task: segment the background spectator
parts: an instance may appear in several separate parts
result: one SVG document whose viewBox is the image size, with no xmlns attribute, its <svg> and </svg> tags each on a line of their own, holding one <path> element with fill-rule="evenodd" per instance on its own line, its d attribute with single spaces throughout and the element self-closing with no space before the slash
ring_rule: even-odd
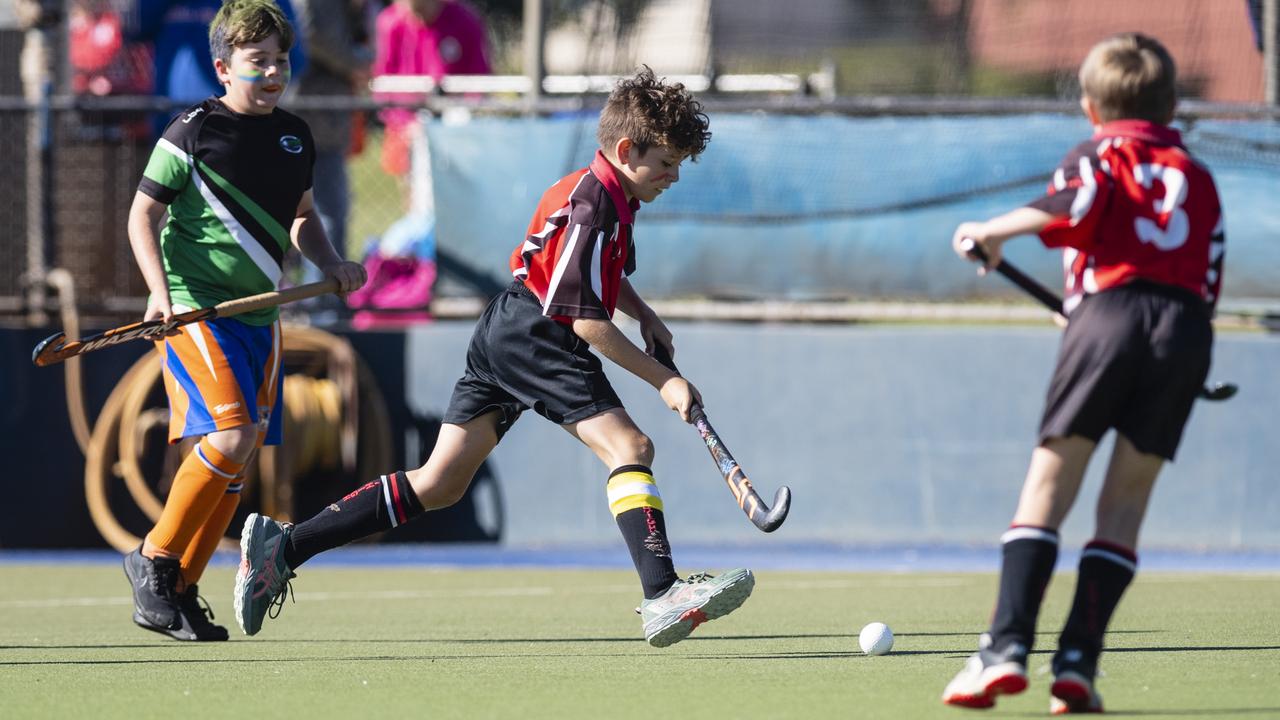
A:
<svg viewBox="0 0 1280 720">
<path fill-rule="evenodd" d="M 489 74 L 491 70 L 486 29 L 479 15 L 460 0 L 397 0 L 378 15 L 376 26 L 378 48 L 373 75 L 428 75 L 439 81 L 444 75 L 465 74 Z M 386 127 L 382 156 L 383 169 L 391 175 L 403 176 L 409 171 L 409 151 L 414 125 L 414 111 L 404 108 L 384 110 L 380 116 Z M 404 97 L 398 94 L 386 96 L 391 100 Z"/>
<path fill-rule="evenodd" d="M 296 76 L 295 86 L 299 97 L 348 97 L 366 90 L 373 56 L 365 23 L 365 0 L 295 0 L 300 21 L 299 32 L 307 46 L 308 64 L 306 72 Z M 353 112 L 338 110 L 298 111 L 310 126 L 316 147 L 313 187 L 315 206 L 330 240 L 340 255 L 350 257 L 346 239 L 350 200 L 347 159 L 352 150 Z M 318 271 L 308 265 L 305 279 L 319 279 Z"/>
<path fill-rule="evenodd" d="M 141 44 L 125 44 L 121 15 L 108 0 L 75 0 L 68 9 L 69 58 L 71 66 L 72 91 L 79 94 L 107 95 L 114 94 L 145 94 L 151 90 L 150 61 L 146 47 Z"/>
<path fill-rule="evenodd" d="M 137 24 L 133 38 L 154 43 L 155 71 L 153 93 L 176 101 L 194 102 L 213 95 L 221 96 L 223 91 L 215 73 L 209 47 L 209 26 L 223 0 L 138 0 Z M 306 72 L 305 38 L 298 38 L 290 52 L 291 74 L 298 76 Z M 276 0 L 292 25 L 298 26 L 297 17 L 290 0 Z M 156 130 L 157 136 L 173 113 L 164 113 Z"/>
</svg>

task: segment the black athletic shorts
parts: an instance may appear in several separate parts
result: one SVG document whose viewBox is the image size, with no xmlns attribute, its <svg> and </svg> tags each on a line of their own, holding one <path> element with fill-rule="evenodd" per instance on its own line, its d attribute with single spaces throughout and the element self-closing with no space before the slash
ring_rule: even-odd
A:
<svg viewBox="0 0 1280 720">
<path fill-rule="evenodd" d="M 521 282 L 517 281 L 490 301 L 476 326 L 468 348 L 465 374 L 457 383 L 443 419 L 446 423 L 461 424 L 492 410 L 501 410 L 497 431 L 500 439 L 524 410 L 531 409 L 559 425 L 572 424 L 608 410 L 622 407 L 622 403 L 606 377 L 600 360 L 569 327 L 543 315 L 539 301 Z"/>
<path fill-rule="evenodd" d="M 1129 439 L 1139 451 L 1173 460 L 1192 407 L 1208 373 L 1213 337 L 1210 309 L 1198 297 L 1177 288 L 1143 282 L 1136 282 L 1087 296 L 1073 312 L 1063 337 L 1040 428 L 1040 442 L 1076 434 L 1097 441 L 1111 427 Z"/>
</svg>

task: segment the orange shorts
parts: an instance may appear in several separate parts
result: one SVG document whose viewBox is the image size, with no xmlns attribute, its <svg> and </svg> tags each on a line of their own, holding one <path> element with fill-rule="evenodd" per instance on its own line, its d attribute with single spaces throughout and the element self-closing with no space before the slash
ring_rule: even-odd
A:
<svg viewBox="0 0 1280 720">
<path fill-rule="evenodd" d="M 251 326 L 233 318 L 216 318 L 180 327 L 180 333 L 157 341 L 156 346 L 162 354 L 163 376 L 171 410 L 169 437 L 170 442 L 245 425 L 257 425 L 260 445 L 279 445 L 282 433 L 280 414 L 282 407 L 282 342 L 280 321 L 268 326 Z"/>
</svg>

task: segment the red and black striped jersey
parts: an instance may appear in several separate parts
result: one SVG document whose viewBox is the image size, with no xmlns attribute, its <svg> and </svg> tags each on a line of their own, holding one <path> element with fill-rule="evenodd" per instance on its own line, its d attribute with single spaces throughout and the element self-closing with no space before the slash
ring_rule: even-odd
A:
<svg viewBox="0 0 1280 720">
<path fill-rule="evenodd" d="M 1028 204 L 1057 217 L 1039 234 L 1046 247 L 1064 247 L 1065 308 L 1069 313 L 1084 296 L 1140 279 L 1185 289 L 1215 305 L 1221 290 L 1224 244 L 1223 216 L 1219 197 L 1210 172 L 1188 155 L 1177 130 L 1145 121 L 1123 120 L 1104 124 L 1091 139 L 1072 149 L 1056 172 L 1045 196 Z"/>
<path fill-rule="evenodd" d="M 639 201 L 627 199 L 613 167 L 598 151 L 590 166 L 566 175 L 544 193 L 529 225 L 524 242 L 510 256 L 512 275 L 523 282 L 538 298 L 546 315 L 560 322 L 569 323 L 575 318 L 612 319 L 622 281 L 636 270 L 632 228 Z"/>
</svg>

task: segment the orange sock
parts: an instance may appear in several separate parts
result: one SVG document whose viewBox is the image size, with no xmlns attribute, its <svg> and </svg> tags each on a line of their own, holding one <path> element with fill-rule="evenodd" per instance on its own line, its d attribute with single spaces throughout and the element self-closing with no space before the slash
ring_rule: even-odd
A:
<svg viewBox="0 0 1280 720">
<path fill-rule="evenodd" d="M 223 500 L 230 484 L 236 482 L 244 466 L 232 461 L 213 448 L 207 438 L 202 438 L 198 445 L 189 453 L 179 468 L 159 520 L 147 537 L 147 541 L 172 556 L 179 557 L 185 555 L 198 531 L 205 525 Z"/>
<path fill-rule="evenodd" d="M 205 524 L 199 528 L 181 559 L 181 573 L 186 586 L 192 585 L 198 582 L 223 537 L 239 504 L 243 478 L 237 478 L 229 486 Z"/>
</svg>

